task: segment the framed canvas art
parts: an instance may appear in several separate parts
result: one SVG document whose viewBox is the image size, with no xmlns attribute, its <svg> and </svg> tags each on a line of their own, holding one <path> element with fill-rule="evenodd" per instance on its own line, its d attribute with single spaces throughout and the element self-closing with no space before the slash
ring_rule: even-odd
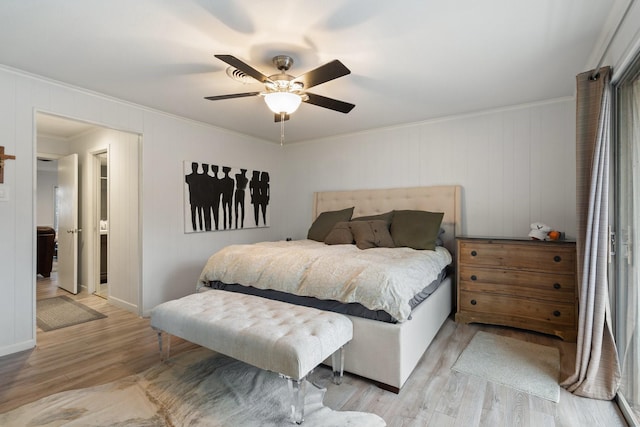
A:
<svg viewBox="0 0 640 427">
<path fill-rule="evenodd" d="M 232 167 L 194 161 L 183 161 L 184 177 L 184 201 L 185 233 L 243 229 L 247 228 L 268 227 L 270 223 L 270 214 L 269 210 L 270 192 L 269 173 L 264 171 L 250 170 L 243 168 Z"/>
</svg>

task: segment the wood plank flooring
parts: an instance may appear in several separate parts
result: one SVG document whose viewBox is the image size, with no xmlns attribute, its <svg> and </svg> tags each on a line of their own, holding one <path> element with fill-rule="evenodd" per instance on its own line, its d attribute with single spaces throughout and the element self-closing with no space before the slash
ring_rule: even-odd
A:
<svg viewBox="0 0 640 427">
<path fill-rule="evenodd" d="M 334 409 L 373 412 L 383 417 L 389 426 L 581 426 L 627 426 L 614 403 L 577 397 L 562 389 L 558 404 L 470 376 L 451 371 L 451 367 L 476 332 L 480 330 L 555 347 L 560 350 L 563 379 L 572 370 L 575 354 L 575 344 L 564 342 L 557 338 L 513 329 L 480 325 L 460 325 L 448 319 L 399 394 L 384 391 L 364 379 L 346 374 L 341 386 L 330 384 L 330 370 L 324 367 L 318 368 L 315 374 L 318 381 L 328 388 L 324 404 Z M 37 331 L 37 348 L 0 358 L 0 413 L 60 391 L 102 384 L 142 371 L 158 362 L 157 342 L 148 320 L 112 306 L 104 299 L 84 293 L 73 296 L 56 288 L 54 272 L 51 279 L 38 278 L 37 285 L 37 299 L 65 294 L 105 314 L 107 318 L 48 332 Z M 172 356 L 197 346 L 174 337 L 171 346 Z"/>
</svg>

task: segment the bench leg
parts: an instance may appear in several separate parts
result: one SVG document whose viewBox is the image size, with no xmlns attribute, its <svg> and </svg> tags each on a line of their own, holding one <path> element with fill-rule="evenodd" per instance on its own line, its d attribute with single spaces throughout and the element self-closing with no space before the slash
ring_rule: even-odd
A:
<svg viewBox="0 0 640 427">
<path fill-rule="evenodd" d="M 170 349 L 171 337 L 167 332 L 166 349 L 164 352 L 163 345 L 163 340 L 162 336 L 163 332 L 161 330 L 157 330 L 157 336 L 159 349 L 160 359 L 162 361 L 164 361 L 168 359 L 170 355 Z"/>
<path fill-rule="evenodd" d="M 291 419 L 293 423 L 300 425 L 304 420 L 304 408 L 306 389 L 306 377 L 301 378 L 300 380 L 296 380 L 290 377 L 284 376 L 288 381 L 288 386 L 291 399 Z"/>
<path fill-rule="evenodd" d="M 334 384 L 340 385 L 342 381 L 343 376 L 344 362 L 344 345 L 337 350 L 331 356 L 332 360 L 333 380 Z"/>
</svg>

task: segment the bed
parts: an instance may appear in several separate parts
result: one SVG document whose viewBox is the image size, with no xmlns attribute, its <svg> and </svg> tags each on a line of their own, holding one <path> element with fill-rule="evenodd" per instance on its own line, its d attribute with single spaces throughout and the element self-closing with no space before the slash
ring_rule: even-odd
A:
<svg viewBox="0 0 640 427">
<path fill-rule="evenodd" d="M 384 321 L 347 314 L 353 324 L 353 338 L 345 354 L 345 370 L 373 381 L 381 387 L 398 393 L 407 380 L 434 337 L 453 309 L 453 280 L 455 276 L 451 263 L 444 278 L 441 274 L 437 285 L 427 298 L 411 309 L 408 313 L 403 310 L 394 312 L 390 319 Z M 314 222 L 324 212 L 334 212 L 353 208 L 351 217 L 356 218 L 383 214 L 393 211 L 425 211 L 442 213 L 438 247 L 431 251 L 417 251 L 407 248 L 392 249 L 380 248 L 376 253 L 383 258 L 390 258 L 392 253 L 415 252 L 409 256 L 421 256 L 427 253 L 447 253 L 449 257 L 448 265 L 454 259 L 455 237 L 460 232 L 461 216 L 461 188 L 457 186 L 433 186 L 389 189 L 316 192 L 314 196 L 312 213 Z M 258 287 L 269 288 L 268 275 L 260 270 L 252 278 L 252 285 L 229 283 L 210 279 L 218 277 L 210 272 L 222 264 L 220 255 L 214 254 L 203 270 L 199 284 L 208 286 L 217 284 L 219 289 L 225 289 L 225 285 L 236 286 L 242 292 L 249 288 L 260 291 Z M 251 247 L 260 254 L 265 254 L 272 249 L 276 251 L 272 257 L 253 257 L 253 263 L 277 257 L 278 250 L 296 242 L 265 242 Z M 325 244 L 311 241 L 302 241 L 301 245 L 310 248 L 313 253 L 324 251 Z M 285 282 L 289 279 L 283 274 L 296 275 L 290 263 L 279 269 L 280 281 Z M 337 245 L 345 258 L 358 249 L 351 245 Z M 304 276 L 308 274 L 304 265 L 300 270 Z M 312 262 L 316 264 L 324 258 L 314 258 Z M 400 283 L 409 283 L 401 275 Z M 244 270 L 242 263 L 236 270 Z M 440 251 L 443 246 L 448 251 Z"/>
</svg>

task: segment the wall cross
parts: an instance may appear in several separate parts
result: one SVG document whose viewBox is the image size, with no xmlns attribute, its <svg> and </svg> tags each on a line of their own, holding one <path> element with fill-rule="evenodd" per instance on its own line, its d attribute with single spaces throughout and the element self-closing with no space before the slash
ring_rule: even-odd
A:
<svg viewBox="0 0 640 427">
<path fill-rule="evenodd" d="M 4 183 L 4 161 L 7 160 L 14 160 L 16 157 L 13 155 L 9 155 L 5 154 L 5 148 L 4 146 L 0 146 L 0 183 Z"/>
</svg>

